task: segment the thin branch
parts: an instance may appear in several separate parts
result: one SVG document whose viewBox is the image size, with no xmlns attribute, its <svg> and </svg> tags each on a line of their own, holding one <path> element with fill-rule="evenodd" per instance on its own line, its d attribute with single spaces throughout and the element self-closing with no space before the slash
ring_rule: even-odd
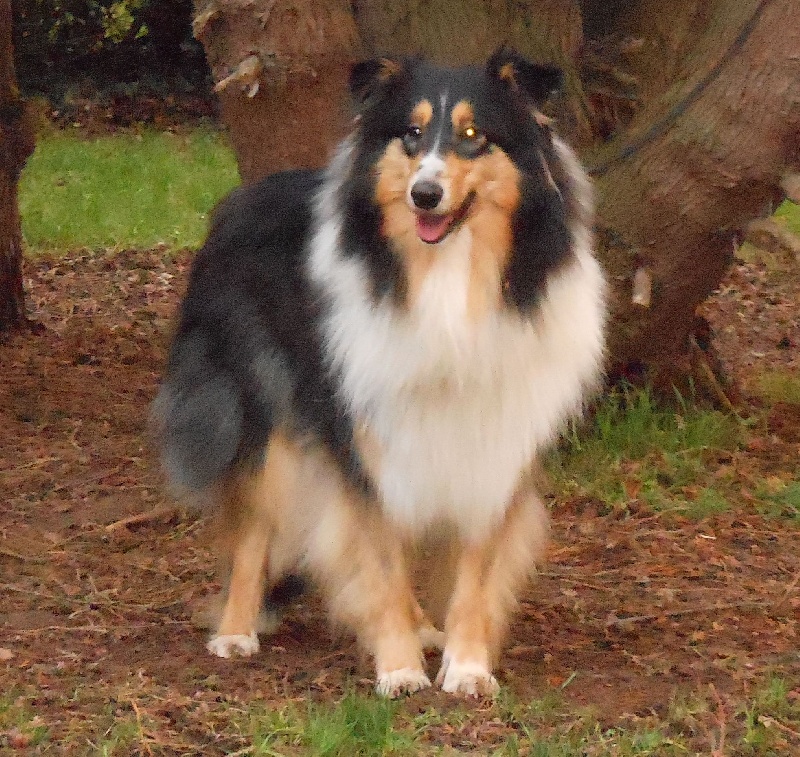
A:
<svg viewBox="0 0 800 757">
<path fill-rule="evenodd" d="M 696 606 L 657 613 L 625 617 L 619 617 L 612 612 L 605 622 L 605 627 L 621 626 L 628 624 L 658 620 L 664 618 L 706 613 L 734 609 L 763 609 L 775 607 L 777 602 L 758 602 L 750 600 L 724 604 L 713 604 Z"/>
<path fill-rule="evenodd" d="M 134 525 L 139 525 L 163 519 L 174 515 L 180 509 L 176 506 L 162 506 L 151 511 L 130 516 L 114 522 L 105 526 L 105 532 L 111 532 Z"/>
</svg>

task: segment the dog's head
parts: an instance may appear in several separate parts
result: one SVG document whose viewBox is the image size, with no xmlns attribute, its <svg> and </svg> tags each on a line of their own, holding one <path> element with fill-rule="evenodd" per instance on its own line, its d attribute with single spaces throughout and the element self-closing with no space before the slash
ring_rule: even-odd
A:
<svg viewBox="0 0 800 757">
<path fill-rule="evenodd" d="M 530 62 L 516 52 L 501 47 L 484 66 L 444 68 L 420 59 L 373 59 L 354 66 L 349 83 L 360 111 L 350 143 L 355 149 L 346 195 L 350 226 L 374 273 L 378 291 L 400 290 L 410 302 L 443 251 L 452 250 L 451 240 L 469 240 L 471 301 L 482 303 L 475 312 L 499 305 L 502 300 L 522 309 L 533 305 L 548 274 L 570 250 L 570 186 L 549 125 L 539 108 L 563 80 L 559 68 Z"/>
<path fill-rule="evenodd" d="M 506 228 L 519 205 L 523 181 L 541 185 L 544 191 L 558 191 L 548 168 L 552 145 L 548 124 L 537 111 L 543 102 L 561 83 L 561 72 L 555 67 L 533 63 L 510 49 L 499 49 L 484 67 L 442 68 L 417 59 L 374 59 L 356 65 L 351 74 L 350 88 L 361 106 L 358 133 L 362 151 L 368 153 L 375 181 L 374 200 L 382 208 L 385 235 L 407 247 L 410 235 L 427 245 L 438 245 L 463 223 L 488 215 L 497 234 L 496 215 L 506 218 Z"/>
</svg>

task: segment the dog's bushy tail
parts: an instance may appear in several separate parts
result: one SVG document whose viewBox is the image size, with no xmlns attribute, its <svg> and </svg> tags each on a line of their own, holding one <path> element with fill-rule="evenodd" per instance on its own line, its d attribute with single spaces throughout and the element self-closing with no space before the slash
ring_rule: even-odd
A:
<svg viewBox="0 0 800 757">
<path fill-rule="evenodd" d="M 153 405 L 152 426 L 161 448 L 163 465 L 171 484 L 180 491 L 200 491 L 206 489 L 225 474 L 234 462 L 241 445 L 244 421 L 243 401 L 235 377 L 214 357 L 210 338 L 197 329 L 178 336 L 172 347 L 167 376 Z"/>
</svg>

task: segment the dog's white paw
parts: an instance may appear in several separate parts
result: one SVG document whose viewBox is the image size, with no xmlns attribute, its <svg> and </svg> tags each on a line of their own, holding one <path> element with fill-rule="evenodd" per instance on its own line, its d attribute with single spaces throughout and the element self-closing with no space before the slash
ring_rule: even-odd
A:
<svg viewBox="0 0 800 757">
<path fill-rule="evenodd" d="M 474 697 L 493 697 L 499 692 L 499 685 L 496 679 L 486 667 L 479 663 L 470 661 L 460 662 L 445 657 L 435 682 L 446 692 Z"/>
<path fill-rule="evenodd" d="M 389 672 L 379 673 L 375 691 L 380 695 L 392 698 L 405 694 L 409 694 L 424 688 L 430 687 L 431 682 L 422 670 L 413 668 L 403 668 Z"/>
<path fill-rule="evenodd" d="M 235 654 L 245 657 L 249 657 L 259 651 L 259 644 L 258 637 L 254 631 L 249 634 L 220 635 L 211 638 L 206 645 L 207 650 L 218 657 L 225 658 L 229 658 Z"/>
</svg>

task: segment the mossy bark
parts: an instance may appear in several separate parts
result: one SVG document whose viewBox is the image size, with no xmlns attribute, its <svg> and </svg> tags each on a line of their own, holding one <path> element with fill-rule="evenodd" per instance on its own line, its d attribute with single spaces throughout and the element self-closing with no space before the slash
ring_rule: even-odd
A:
<svg viewBox="0 0 800 757">
<path fill-rule="evenodd" d="M 22 281 L 22 245 L 17 194 L 17 186 L 20 173 L 34 146 L 32 129 L 18 90 L 14 67 L 11 30 L 12 14 L 10 0 L 0 0 L 0 332 L 20 327 L 26 324 L 23 286 Z"/>
</svg>

